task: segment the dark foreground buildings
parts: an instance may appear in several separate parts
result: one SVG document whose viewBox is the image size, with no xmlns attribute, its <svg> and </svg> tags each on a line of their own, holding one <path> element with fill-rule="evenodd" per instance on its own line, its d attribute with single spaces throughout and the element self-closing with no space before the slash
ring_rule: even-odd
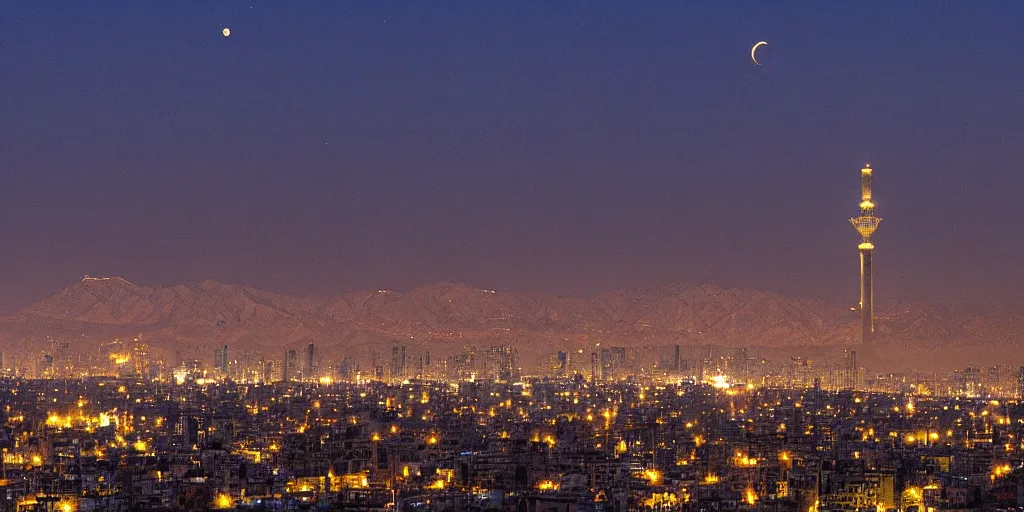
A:
<svg viewBox="0 0 1024 512">
<path fill-rule="evenodd" d="M 849 510 L 921 510 L 1019 505 L 1022 487 L 1024 409 L 1014 400 L 965 395 L 937 398 L 923 393 L 781 388 L 741 385 L 622 380 L 592 382 L 578 376 L 514 381 L 426 381 L 339 383 L 288 382 L 266 385 L 192 379 L 159 383 L 141 379 L 5 380 L 0 388 L 2 469 L 0 510 L 23 511 L 245 509 L 596 511 L 657 510 L 783 510 L 805 512 Z"/>
</svg>

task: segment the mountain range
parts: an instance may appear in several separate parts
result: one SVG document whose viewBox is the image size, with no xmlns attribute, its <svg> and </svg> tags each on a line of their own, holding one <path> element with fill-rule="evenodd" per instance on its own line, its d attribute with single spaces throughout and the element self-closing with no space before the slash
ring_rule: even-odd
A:
<svg viewBox="0 0 1024 512">
<path fill-rule="evenodd" d="M 439 353 L 459 351 L 468 346 L 513 345 L 521 352 L 540 353 L 602 345 L 653 347 L 663 345 L 784 348 L 852 346 L 858 342 L 858 312 L 825 303 L 752 290 L 678 284 L 648 288 L 610 291 L 591 298 L 565 297 L 479 289 L 460 283 L 440 282 L 405 291 L 381 290 L 358 291 L 330 297 L 297 297 L 213 281 L 158 287 L 138 286 L 120 277 L 86 277 L 53 295 L 0 320 L 0 342 L 5 350 L 28 349 L 52 339 L 65 339 L 83 350 L 118 337 L 141 336 L 158 352 L 168 354 L 188 346 L 200 353 L 225 344 L 241 349 L 276 354 L 312 340 L 331 353 L 361 356 L 392 342 L 429 347 Z M 1024 329 L 1024 310 L 1008 305 L 962 308 L 914 303 L 880 311 L 876 348 L 901 354 L 914 347 L 924 354 L 967 347 L 991 351 L 1018 346 Z"/>
</svg>

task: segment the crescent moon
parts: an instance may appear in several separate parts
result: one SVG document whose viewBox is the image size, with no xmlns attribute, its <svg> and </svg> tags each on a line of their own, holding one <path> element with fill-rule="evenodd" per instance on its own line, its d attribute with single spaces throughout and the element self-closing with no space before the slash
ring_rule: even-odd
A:
<svg viewBox="0 0 1024 512">
<path fill-rule="evenodd" d="M 750 54 L 752 60 L 756 65 L 760 65 L 760 63 L 756 60 L 756 56 L 755 54 L 757 49 L 762 45 L 766 45 L 769 44 L 765 41 L 758 41 L 752 48 Z"/>
</svg>

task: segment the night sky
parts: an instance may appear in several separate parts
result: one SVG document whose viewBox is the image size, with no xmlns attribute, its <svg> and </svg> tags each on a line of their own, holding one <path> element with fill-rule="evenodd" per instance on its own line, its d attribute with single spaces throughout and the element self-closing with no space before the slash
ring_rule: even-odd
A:
<svg viewBox="0 0 1024 512">
<path fill-rule="evenodd" d="M 120 275 L 140 285 L 167 285 L 210 278 L 293 294 L 335 294 L 361 288 L 405 289 L 444 279 L 489 288 L 563 294 L 590 294 L 618 287 L 683 282 L 759 289 L 852 305 L 857 299 L 857 235 L 846 219 L 857 214 L 860 166 L 874 165 L 877 212 L 884 220 L 874 240 L 878 308 L 903 300 L 975 301 L 1016 299 L 1024 279 L 1024 1 L 982 2 L 639 2 L 403 2 L 9 2 L 0 17 L 0 313 L 12 312 L 87 275 Z M 752 64 L 748 50 L 759 39 L 769 42 L 757 51 L 761 66 Z"/>
</svg>

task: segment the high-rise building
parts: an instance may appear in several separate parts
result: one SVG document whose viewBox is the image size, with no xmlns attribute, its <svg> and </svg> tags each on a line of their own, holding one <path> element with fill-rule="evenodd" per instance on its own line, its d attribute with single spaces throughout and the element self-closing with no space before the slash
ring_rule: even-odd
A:
<svg viewBox="0 0 1024 512">
<path fill-rule="evenodd" d="M 317 371 L 315 358 L 316 352 L 315 344 L 311 341 L 310 341 L 306 348 L 305 356 L 302 370 L 304 379 L 314 379 L 317 377 L 316 373 Z"/>
<path fill-rule="evenodd" d="M 384 378 L 385 374 L 385 369 L 382 362 L 382 357 L 377 351 L 373 352 L 371 357 L 372 361 L 372 368 L 373 378 L 380 380 Z"/>
<path fill-rule="evenodd" d="M 407 362 L 406 345 L 397 345 L 392 347 L 392 351 L 389 368 L 390 372 L 390 378 L 398 380 L 406 378 L 407 372 Z"/>
<path fill-rule="evenodd" d="M 70 352 L 70 345 L 68 341 L 59 339 L 55 339 L 51 341 L 52 347 L 52 352 L 54 355 L 54 376 L 69 376 L 72 369 L 72 364 Z"/>
<path fill-rule="evenodd" d="M 296 378 L 298 359 L 297 352 L 294 350 L 286 350 L 284 360 L 282 366 L 282 381 L 289 382 Z"/>
<path fill-rule="evenodd" d="M 749 349 L 744 347 L 738 350 L 735 357 L 734 366 L 731 370 L 734 380 L 745 384 L 751 380 L 750 359 Z"/>
<path fill-rule="evenodd" d="M 700 352 L 697 359 L 697 371 L 695 377 L 697 384 L 703 383 L 705 376 L 713 358 L 713 347 L 710 345 L 705 345 Z M 706 351 L 706 358 L 705 354 Z"/>
<path fill-rule="evenodd" d="M 498 380 L 506 382 L 512 381 L 518 378 L 517 352 L 514 348 L 507 346 L 503 346 L 499 348 L 498 359 Z"/>
<path fill-rule="evenodd" d="M 856 389 L 859 384 L 859 367 L 857 361 L 857 353 L 853 350 L 844 350 L 844 361 L 842 385 L 843 389 Z"/>
<path fill-rule="evenodd" d="M 349 379 L 353 378 L 359 369 L 358 363 L 354 357 L 344 357 L 337 368 L 338 376 L 343 379 Z"/>
<path fill-rule="evenodd" d="M 262 371 L 262 383 L 269 383 L 273 382 L 273 362 L 269 361 L 264 361 Z"/>
<path fill-rule="evenodd" d="M 611 378 L 614 366 L 614 355 L 611 349 L 607 348 L 600 349 L 600 380 L 606 381 Z"/>
<path fill-rule="evenodd" d="M 872 255 L 874 246 L 870 238 L 877 229 L 881 219 L 875 216 L 872 195 L 872 177 L 873 169 L 869 166 L 865 166 L 861 171 L 861 192 L 860 215 L 849 220 L 861 236 L 862 240 L 858 247 L 860 254 L 860 301 L 859 305 L 861 318 L 862 344 L 866 347 L 870 347 L 873 341 L 874 329 L 873 300 Z"/>
<path fill-rule="evenodd" d="M 53 378 L 53 373 L 54 359 L 52 355 L 48 354 L 44 354 L 41 361 L 40 360 L 37 364 L 36 378 Z"/>
<path fill-rule="evenodd" d="M 229 346 L 225 345 L 221 348 L 215 350 L 214 359 L 214 367 L 220 371 L 226 374 L 228 369 L 228 347 Z"/>
<path fill-rule="evenodd" d="M 146 375 L 151 373 L 151 363 L 148 353 L 148 344 L 144 343 L 139 337 L 133 339 L 131 347 L 131 363 L 133 367 L 133 371 L 135 375 Z"/>
</svg>

